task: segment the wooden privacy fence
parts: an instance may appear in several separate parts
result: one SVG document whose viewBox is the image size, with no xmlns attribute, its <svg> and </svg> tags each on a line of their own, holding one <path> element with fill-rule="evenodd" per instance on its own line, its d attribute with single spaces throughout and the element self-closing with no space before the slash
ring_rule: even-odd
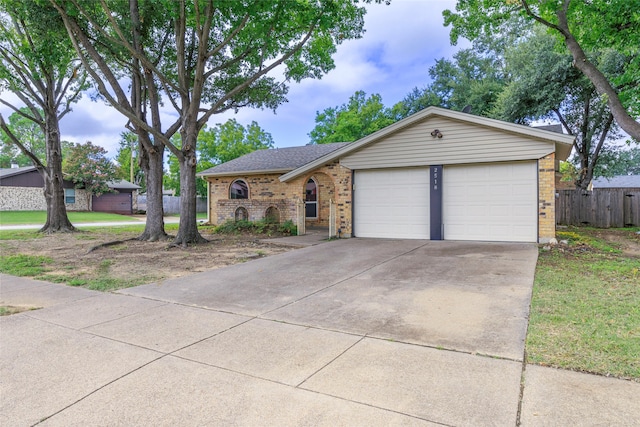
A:
<svg viewBox="0 0 640 427">
<path fill-rule="evenodd" d="M 163 198 L 163 204 L 164 214 L 176 214 L 180 213 L 180 197 L 170 196 L 164 195 Z M 207 212 L 207 202 L 206 198 L 196 198 L 196 212 Z M 145 211 L 147 210 L 146 203 L 147 198 L 146 195 L 138 195 L 138 210 Z"/>
<path fill-rule="evenodd" d="M 640 188 L 620 189 L 604 188 L 591 191 L 581 190 L 559 190 L 556 200 L 556 222 L 560 225 L 592 226 L 600 228 L 621 227 L 640 226 Z"/>
</svg>

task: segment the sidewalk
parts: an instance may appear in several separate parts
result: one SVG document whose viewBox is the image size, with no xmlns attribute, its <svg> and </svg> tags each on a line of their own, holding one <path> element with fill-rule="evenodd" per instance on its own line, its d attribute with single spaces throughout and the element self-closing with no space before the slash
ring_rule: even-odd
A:
<svg viewBox="0 0 640 427">
<path fill-rule="evenodd" d="M 138 219 L 130 221 L 104 222 L 86 222 L 74 223 L 73 225 L 78 228 L 93 227 L 109 227 L 114 226 L 137 225 L 146 223 L 146 217 L 143 216 Z M 44 224 L 21 224 L 19 225 L 0 225 L 0 230 L 19 230 L 40 229 Z M 164 224 L 179 223 L 179 217 L 164 217 Z"/>
<path fill-rule="evenodd" d="M 524 334 L 536 249 L 530 245 L 415 241 L 384 239 L 344 239 L 222 268 L 110 293 L 99 292 L 0 274 L 0 305 L 19 305 L 43 308 L 0 318 L 0 425 L 93 426 L 130 425 L 309 426 L 640 426 L 640 383 L 524 364 Z"/>
</svg>

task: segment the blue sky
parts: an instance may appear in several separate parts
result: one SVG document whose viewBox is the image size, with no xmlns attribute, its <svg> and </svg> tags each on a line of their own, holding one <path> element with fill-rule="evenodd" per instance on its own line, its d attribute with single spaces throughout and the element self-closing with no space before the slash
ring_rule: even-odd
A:
<svg viewBox="0 0 640 427">
<path fill-rule="evenodd" d="M 314 128 L 316 112 L 345 103 L 355 91 L 364 90 L 368 95 L 379 92 L 386 106 L 390 106 L 399 101 L 415 87 L 422 87 L 429 83 L 428 70 L 438 59 L 451 56 L 458 50 L 469 45 L 461 42 L 458 46 L 451 46 L 449 40 L 449 29 L 443 26 L 442 10 L 454 8 L 456 2 L 451 0 L 392 0 L 391 5 L 379 4 L 369 5 L 365 21 L 366 31 L 362 39 L 347 41 L 340 45 L 334 57 L 336 68 L 319 80 L 307 80 L 290 86 L 288 102 L 280 106 L 275 114 L 269 110 L 242 109 L 236 114 L 232 112 L 212 117 L 208 124 L 215 125 L 233 117 L 244 126 L 254 120 L 266 131 L 272 134 L 276 147 L 303 145 L 309 142 L 308 133 Z M 62 138 L 69 141 L 80 142 L 90 141 L 107 149 L 110 156 L 115 156 L 119 140 L 126 121 L 118 112 L 100 102 L 93 102 L 85 95 L 78 104 L 74 105 L 73 110 L 61 123 Z M 12 112 L 2 106 L 0 111 L 6 118 Z"/>
</svg>

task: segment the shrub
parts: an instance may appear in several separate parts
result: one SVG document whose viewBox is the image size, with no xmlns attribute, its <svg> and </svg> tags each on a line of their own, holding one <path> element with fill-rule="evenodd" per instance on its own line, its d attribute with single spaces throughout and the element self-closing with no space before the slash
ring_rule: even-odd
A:
<svg viewBox="0 0 640 427">
<path fill-rule="evenodd" d="M 293 222 L 294 221 L 289 220 L 281 224 L 270 223 L 267 219 L 262 219 L 254 222 L 243 220 L 236 221 L 234 220 L 228 220 L 214 228 L 214 232 L 220 234 L 238 234 L 244 232 L 258 234 L 266 234 L 270 235 L 275 233 L 295 235 L 297 232 L 297 228 Z"/>
</svg>

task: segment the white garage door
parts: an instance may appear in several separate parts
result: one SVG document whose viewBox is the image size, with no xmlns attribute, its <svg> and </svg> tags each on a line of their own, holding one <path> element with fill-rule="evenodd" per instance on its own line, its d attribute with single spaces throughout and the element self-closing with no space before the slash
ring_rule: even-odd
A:
<svg viewBox="0 0 640 427">
<path fill-rule="evenodd" d="M 359 170 L 354 173 L 354 232 L 357 237 L 401 238 L 429 239 L 430 235 L 429 220 L 429 169 L 425 168 L 413 169 Z"/>
<path fill-rule="evenodd" d="M 443 207 L 444 239 L 449 240 L 508 241 L 537 242 L 537 162 L 520 162 L 518 163 L 494 164 L 463 166 L 445 166 L 443 174 Z"/>
</svg>

